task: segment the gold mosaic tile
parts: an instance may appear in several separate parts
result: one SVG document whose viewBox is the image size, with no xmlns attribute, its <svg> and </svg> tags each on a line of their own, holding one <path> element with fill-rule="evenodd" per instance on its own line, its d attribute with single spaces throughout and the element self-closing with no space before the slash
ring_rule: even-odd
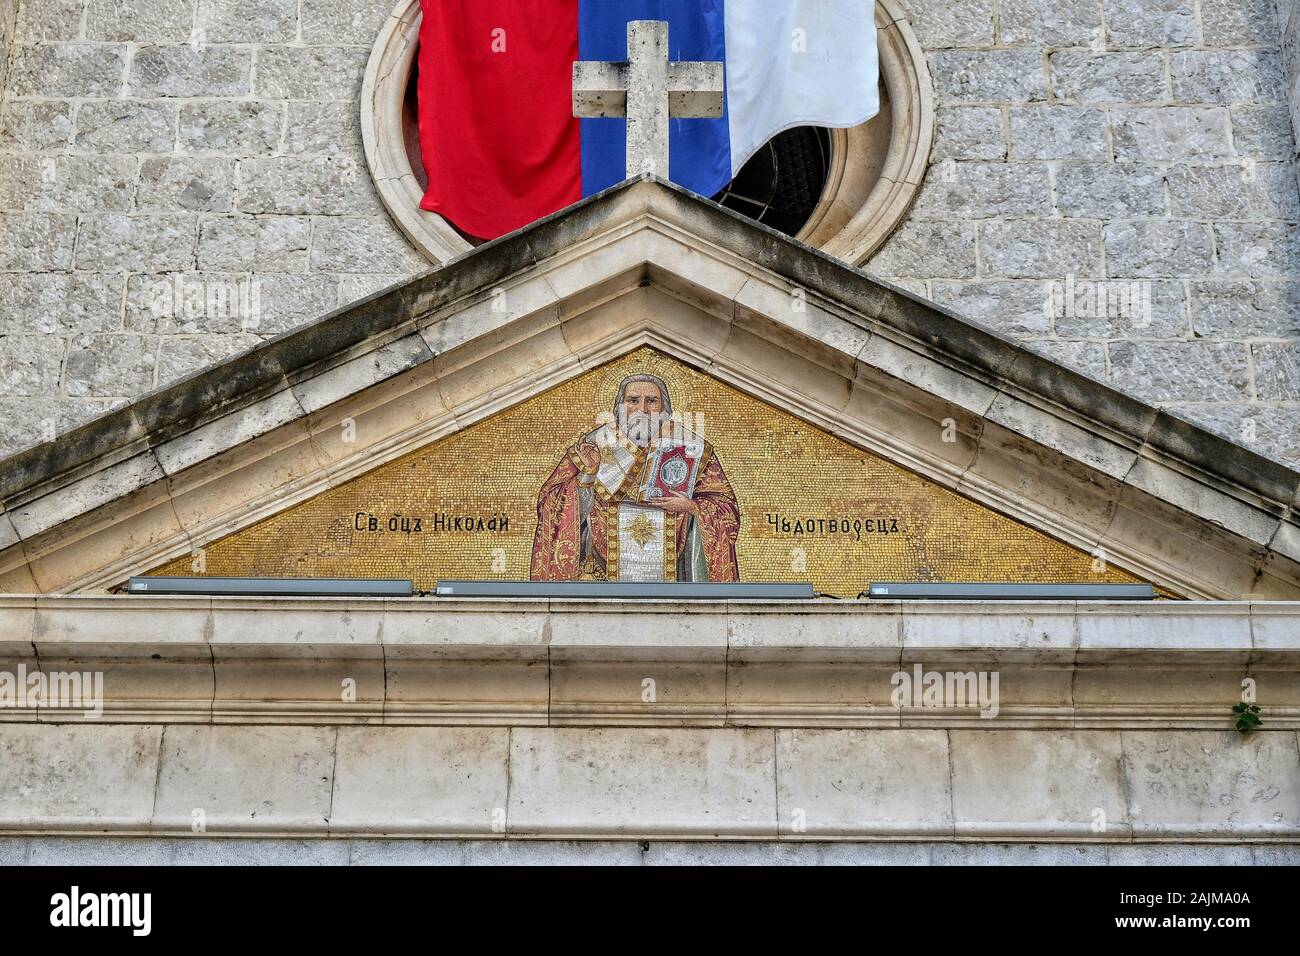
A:
<svg viewBox="0 0 1300 956">
<path fill-rule="evenodd" d="M 178 559 L 151 573 L 175 574 L 411 578 L 420 589 L 431 589 L 439 579 L 528 579 L 539 490 L 573 443 L 611 412 L 617 385 L 627 374 L 649 372 L 667 381 L 675 413 L 683 413 L 711 444 L 733 488 L 741 517 L 735 553 L 741 581 L 810 581 L 819 592 L 853 598 L 873 581 L 961 582 L 984 581 L 1131 583 L 1141 579 L 1114 566 L 1097 569 L 1091 556 L 853 446 L 652 349 L 643 348 L 207 546 L 199 557 Z"/>
</svg>

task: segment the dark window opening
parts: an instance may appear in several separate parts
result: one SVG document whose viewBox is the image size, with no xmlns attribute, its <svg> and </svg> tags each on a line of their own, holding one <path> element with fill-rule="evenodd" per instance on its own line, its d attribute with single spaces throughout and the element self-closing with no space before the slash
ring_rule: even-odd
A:
<svg viewBox="0 0 1300 956">
<path fill-rule="evenodd" d="M 806 126 L 784 131 L 766 143 L 744 166 L 732 182 L 712 199 L 725 207 L 791 236 L 797 234 L 811 216 L 821 198 L 829 174 L 830 160 L 830 136 L 825 128 Z"/>
</svg>

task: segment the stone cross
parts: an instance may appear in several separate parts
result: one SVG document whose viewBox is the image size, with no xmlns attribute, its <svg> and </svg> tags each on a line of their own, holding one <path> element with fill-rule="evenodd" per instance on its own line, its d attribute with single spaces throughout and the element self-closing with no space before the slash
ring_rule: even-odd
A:
<svg viewBox="0 0 1300 956">
<path fill-rule="evenodd" d="M 722 62 L 669 61 L 667 21 L 630 21 L 627 25 L 627 62 L 578 61 L 573 65 L 573 114 L 577 117 L 627 117 L 626 177 L 649 174 L 667 178 L 669 168 L 669 117 L 694 118 L 719 118 L 724 113 L 724 70 Z"/>
</svg>

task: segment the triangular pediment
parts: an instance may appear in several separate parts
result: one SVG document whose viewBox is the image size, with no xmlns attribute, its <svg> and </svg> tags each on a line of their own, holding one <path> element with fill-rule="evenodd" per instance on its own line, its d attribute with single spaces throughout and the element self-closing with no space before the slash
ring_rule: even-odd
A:
<svg viewBox="0 0 1300 956">
<path fill-rule="evenodd" d="M 629 376 L 652 375 L 666 383 L 676 416 L 667 433 L 706 438 L 736 507 L 735 563 L 738 581 L 808 580 L 820 593 L 854 599 L 873 581 L 1133 582 L 1140 579 L 833 435 L 653 348 L 643 346 L 478 422 L 204 547 L 201 562 L 188 554 L 155 570 L 157 574 L 289 577 L 379 577 L 411 579 L 420 590 L 433 590 L 439 580 L 537 578 L 545 550 L 559 551 L 568 545 L 559 534 L 538 534 L 548 481 L 571 462 L 579 442 L 609 419 L 619 384 Z M 589 576 L 615 580 L 607 548 L 587 546 L 594 554 Z M 662 547 L 647 539 L 625 543 L 662 559 Z M 618 500 L 637 502 L 641 473 Z"/>
<path fill-rule="evenodd" d="M 612 404 L 613 390 L 628 372 L 649 369 L 669 383 L 675 408 L 695 417 L 734 485 L 741 526 L 735 549 L 743 580 L 810 579 L 824 592 L 851 598 L 871 580 L 1147 581 L 1186 597 L 1300 596 L 1299 475 L 1070 371 L 1012 342 L 670 186 L 631 182 L 127 407 L 0 467 L 0 587 L 11 592 L 98 590 L 148 572 L 410 577 L 426 587 L 439 577 L 528 577 L 540 487 L 573 442 Z"/>
</svg>

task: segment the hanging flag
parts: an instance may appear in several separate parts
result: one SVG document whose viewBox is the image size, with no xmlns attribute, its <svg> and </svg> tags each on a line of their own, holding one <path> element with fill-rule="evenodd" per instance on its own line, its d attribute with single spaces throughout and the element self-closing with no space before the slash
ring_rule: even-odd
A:
<svg viewBox="0 0 1300 956">
<path fill-rule="evenodd" d="M 467 234 L 488 240 L 523 226 L 625 179 L 626 120 L 619 118 L 576 119 L 572 115 L 572 62 L 626 60 L 628 20 L 663 20 L 669 23 L 669 59 L 724 62 L 727 106 L 721 119 L 670 119 L 670 180 L 708 197 L 727 185 L 750 157 L 777 133 L 796 126 L 851 127 L 870 119 L 878 110 L 878 71 L 874 5 L 863 0 L 422 0 L 418 82 L 420 145 L 428 182 L 421 208 L 439 213 Z"/>
</svg>

